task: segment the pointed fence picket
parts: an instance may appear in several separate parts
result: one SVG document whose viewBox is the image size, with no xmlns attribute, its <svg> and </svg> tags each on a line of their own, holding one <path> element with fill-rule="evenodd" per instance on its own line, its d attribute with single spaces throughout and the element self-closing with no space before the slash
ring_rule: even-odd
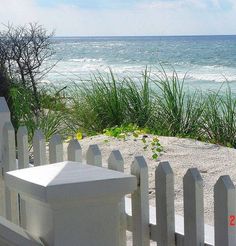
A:
<svg viewBox="0 0 236 246">
<path fill-rule="evenodd" d="M 33 148 L 34 162 L 34 166 L 46 165 L 46 141 L 44 136 L 41 130 L 37 130 L 34 132 L 33 141 Z"/>
<path fill-rule="evenodd" d="M 63 147 L 62 140 L 60 136 L 60 135 L 57 134 L 52 136 L 49 142 L 49 163 L 53 163 L 62 162 L 63 160 Z"/>
<path fill-rule="evenodd" d="M 231 246 L 236 245 L 236 230 L 235 219 L 233 224 L 230 219 L 231 216 L 236 216 L 236 197 L 235 187 L 230 177 L 228 175 L 224 176 L 221 176 L 216 183 L 214 189 L 214 208 L 215 230 L 215 246 Z"/>
<path fill-rule="evenodd" d="M 26 127 L 24 126 L 20 126 L 17 132 L 17 144 L 18 162 L 18 168 L 20 169 L 29 167 L 29 151 L 28 136 L 28 132 Z"/>
<path fill-rule="evenodd" d="M 148 194 L 149 196 L 148 185 L 148 169 L 147 164 L 145 160 L 142 156 L 137 156 L 134 160 L 131 167 L 131 174 L 136 175 L 137 179 L 138 186 L 136 190 L 132 195 L 132 226 L 133 240 L 133 244 L 137 246 L 146 246 L 150 245 L 150 241 L 149 220 L 149 202 Z"/>
<path fill-rule="evenodd" d="M 16 158 L 15 130 L 11 122 L 6 122 L 3 128 L 3 162 L 4 166 L 3 167 L 4 173 L 3 177 L 4 177 L 6 172 L 15 170 L 17 169 Z M 4 205 L 4 212 L 5 218 L 17 224 L 19 224 L 19 211 L 17 208 L 19 207 L 18 202 L 18 195 L 15 191 L 10 191 L 8 187 L 5 186 L 5 191 L 3 197 L 4 202 L 3 207 Z"/>
<path fill-rule="evenodd" d="M 71 139 L 67 148 L 68 156 L 68 161 L 73 161 L 82 163 L 82 150 L 80 145 L 78 141 L 79 140 L 73 139 L 72 140 Z"/>
<path fill-rule="evenodd" d="M 86 163 L 92 165 L 101 167 L 102 165 L 102 157 L 101 152 L 97 144 L 92 144 L 94 145 L 90 145 L 86 153 Z"/>
<path fill-rule="evenodd" d="M 138 246 L 146 246 L 150 245 L 150 240 L 156 241 L 157 245 L 168 246 L 223 246 L 236 246 L 236 194 L 235 187 L 229 176 L 221 176 L 216 183 L 214 189 L 214 202 L 215 228 L 204 224 L 203 181 L 199 171 L 195 168 L 188 169 L 183 179 L 184 203 L 184 217 L 175 215 L 174 206 L 174 175 L 169 162 L 161 162 L 156 168 L 155 174 L 156 208 L 149 207 L 148 170 L 148 166 L 145 160 L 142 156 L 136 156 L 131 166 L 131 174 L 136 175 L 138 186 L 130 198 L 122 199 L 119 205 L 120 223 L 120 246 L 126 246 L 126 230 L 130 230 L 133 234 L 133 245 Z M 7 121 L 3 128 L 2 140 L 3 144 L 3 173 L 4 175 L 7 171 L 29 167 L 28 133 L 26 127 L 19 127 L 17 134 L 17 142 L 18 166 L 17 168 L 16 155 L 15 132 L 11 123 Z M 5 207 L 5 217 L 16 224 L 24 224 L 24 214 L 28 212 L 24 209 L 24 204 L 18 204 L 17 194 L 5 187 L 3 199 Z M 36 130 L 33 139 L 33 144 L 34 166 L 46 165 L 46 142 L 41 130 Z M 50 163 L 59 162 L 63 160 L 63 147 L 61 137 L 56 135 L 49 140 L 49 159 Z M 87 164 L 102 167 L 102 157 L 100 149 L 97 145 L 90 145 L 86 153 L 86 160 Z M 113 150 L 108 159 L 108 169 L 124 172 L 124 161 L 122 155 L 118 150 Z M 71 140 L 67 148 L 68 160 L 73 161 L 82 162 L 82 150 L 78 140 Z"/>
<path fill-rule="evenodd" d="M 126 246 L 126 240 L 127 242 L 126 235 L 127 225 L 126 221 L 125 204 L 125 198 L 123 198 L 120 203 L 119 205 L 120 221 L 120 234 L 119 236 L 120 240 L 119 245 L 122 246 Z M 124 172 L 124 161 L 122 156 L 119 150 L 113 150 L 110 155 L 108 159 L 108 167 L 109 169 L 121 172 Z"/>
<path fill-rule="evenodd" d="M 190 245 L 195 246 L 204 245 L 204 215 L 203 192 L 203 181 L 199 171 L 195 168 L 190 168 L 185 175 L 183 180 L 184 202 L 184 245 Z"/>
</svg>

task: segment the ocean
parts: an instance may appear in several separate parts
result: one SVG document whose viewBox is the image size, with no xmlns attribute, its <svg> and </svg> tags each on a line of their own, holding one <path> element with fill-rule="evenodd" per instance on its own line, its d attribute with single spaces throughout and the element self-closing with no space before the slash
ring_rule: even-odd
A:
<svg viewBox="0 0 236 246">
<path fill-rule="evenodd" d="M 117 76 L 128 76 L 138 78 L 147 65 L 155 73 L 162 63 L 168 74 L 171 74 L 174 68 L 176 70 L 180 79 L 184 78 L 190 88 L 200 88 L 203 90 L 215 90 L 219 88 L 223 82 L 228 81 L 233 91 L 236 92 L 236 36 L 160 36 L 146 37 L 57 37 L 53 39 L 53 44 L 55 51 L 55 55 L 47 62 L 46 66 L 57 62 L 57 64 L 44 79 L 44 83 L 51 83 L 57 86 L 63 86 L 72 83 L 78 83 L 82 80 L 85 80 L 98 71 L 102 73 L 108 72 L 110 67 Z"/>
</svg>

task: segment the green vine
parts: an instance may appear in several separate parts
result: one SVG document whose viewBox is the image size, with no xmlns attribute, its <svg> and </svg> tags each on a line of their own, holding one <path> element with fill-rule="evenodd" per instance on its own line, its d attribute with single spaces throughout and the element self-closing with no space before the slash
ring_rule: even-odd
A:
<svg viewBox="0 0 236 246">
<path fill-rule="evenodd" d="M 135 124 L 131 124 L 127 125 L 117 126 L 110 128 L 108 128 L 103 131 L 104 135 L 111 137 L 114 137 L 118 139 L 122 139 L 126 141 L 128 137 L 133 137 L 135 141 L 142 141 L 143 145 L 143 148 L 145 151 L 151 149 L 152 153 L 152 158 L 153 160 L 157 160 L 159 158 L 160 154 L 163 150 L 163 148 L 157 136 L 151 137 L 151 141 L 147 141 L 147 137 L 148 138 L 150 139 L 148 135 L 146 134 L 150 134 L 150 130 L 147 128 L 141 128 L 139 127 Z M 105 140 L 106 143 L 109 140 Z"/>
</svg>

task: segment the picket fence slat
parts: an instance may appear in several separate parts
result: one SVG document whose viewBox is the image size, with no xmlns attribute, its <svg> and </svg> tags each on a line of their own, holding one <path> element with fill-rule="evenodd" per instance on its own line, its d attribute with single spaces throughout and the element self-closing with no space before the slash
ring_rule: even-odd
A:
<svg viewBox="0 0 236 246">
<path fill-rule="evenodd" d="M 86 153 L 86 162 L 87 164 L 97 166 L 102 167 L 102 157 L 101 152 L 97 144 L 92 144 L 94 145 L 90 145 Z"/>
<path fill-rule="evenodd" d="M 157 231 L 158 229 L 157 237 L 157 241 L 160 245 L 165 246 L 175 246 L 175 223 L 174 200 L 174 175 L 169 162 L 161 162 L 156 169 L 155 175 L 156 191 L 156 211 Z"/>
<path fill-rule="evenodd" d="M 184 236 L 185 246 L 191 245 L 194 246 L 204 245 L 204 215 L 203 192 L 203 181 L 201 176 L 197 168 L 190 168 L 185 175 L 183 180 L 184 202 L 184 229 L 185 227 Z"/>
<path fill-rule="evenodd" d="M 44 136 L 41 130 L 37 130 L 34 132 L 33 141 L 33 148 L 34 162 L 34 166 L 46 165 L 46 141 Z"/>
<path fill-rule="evenodd" d="M 11 122 L 6 122 L 3 128 L 3 156 L 4 174 L 9 171 L 12 171 L 17 169 L 16 162 L 16 150 L 15 135 L 15 131 L 13 126 Z M 5 186 L 4 191 L 4 214 L 5 218 L 15 223 L 15 224 L 19 224 L 19 211 L 18 206 L 19 208 L 18 199 L 18 195 L 15 191 L 10 191 L 8 187 Z M 12 209 L 15 208 L 14 210 Z"/>
<path fill-rule="evenodd" d="M 147 164 L 143 156 L 136 156 L 131 166 L 131 174 L 136 176 L 138 185 L 137 190 L 132 193 L 132 219 L 133 245 L 138 246 L 146 246 L 150 245 L 150 241 L 149 218 L 149 202 L 148 193 L 149 195 L 148 186 L 148 169 Z"/>
<path fill-rule="evenodd" d="M 17 132 L 17 140 L 18 158 L 18 168 L 20 169 L 29 167 L 29 161 L 28 138 L 28 132 L 26 127 L 24 126 L 20 126 Z"/>
<path fill-rule="evenodd" d="M 52 136 L 49 142 L 49 163 L 55 163 L 62 162 L 63 160 L 63 146 L 61 136 L 57 134 L 56 134 Z"/>
<path fill-rule="evenodd" d="M 82 163 L 82 150 L 80 145 L 78 141 L 79 140 L 73 139 L 72 140 L 71 139 L 67 148 L 68 157 L 68 161 L 71 161 L 78 162 Z"/>
<path fill-rule="evenodd" d="M 15 138 L 15 133 L 14 128 L 11 122 L 6 122 L 3 128 L 3 157 L 4 169 L 4 173 L 11 171 L 16 169 L 16 157 Z"/>
<path fill-rule="evenodd" d="M 119 245 L 122 246 L 126 246 L 126 231 L 127 227 L 126 222 L 125 203 L 125 198 L 122 198 L 122 199 L 119 205 L 120 221 L 120 226 Z M 124 161 L 122 156 L 119 150 L 113 150 L 109 156 L 108 161 L 108 167 L 109 169 L 121 172 L 124 172 Z"/>
<path fill-rule="evenodd" d="M 235 187 L 231 179 L 228 175 L 224 175 L 219 178 L 214 187 L 214 209 L 215 231 L 215 246 L 236 246 L 236 228 L 235 223 L 231 223 L 231 216 L 236 216 L 236 197 Z"/>
</svg>

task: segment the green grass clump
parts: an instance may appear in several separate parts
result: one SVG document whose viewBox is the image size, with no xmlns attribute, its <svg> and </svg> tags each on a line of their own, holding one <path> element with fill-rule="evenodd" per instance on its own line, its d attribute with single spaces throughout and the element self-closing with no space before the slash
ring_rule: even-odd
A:
<svg viewBox="0 0 236 246">
<path fill-rule="evenodd" d="M 125 121 L 129 123 L 133 123 L 138 125 L 140 127 L 144 127 L 148 125 L 153 120 L 155 113 L 155 108 L 154 95 L 153 91 L 150 86 L 151 86 L 152 82 L 150 77 L 151 75 L 150 71 L 146 68 L 141 77 L 138 81 L 134 81 L 132 78 L 128 78 L 124 79 L 124 82 L 122 90 L 122 98 L 124 102 L 125 108 L 125 114 L 126 118 Z"/>
<path fill-rule="evenodd" d="M 205 109 L 203 115 L 203 123 L 202 128 L 206 137 L 210 141 L 214 143 L 218 143 L 223 145 L 232 147 L 236 147 L 236 99 L 233 95 L 229 86 L 224 95 L 220 95 L 220 91 L 216 92 L 212 92 L 207 95 L 205 99 Z"/>
<path fill-rule="evenodd" d="M 68 123 L 70 127 L 78 129 L 78 127 L 88 132 L 101 132 L 107 128 L 131 123 L 139 125 L 141 127 L 145 127 L 150 120 L 152 116 L 154 106 L 151 97 L 151 90 L 149 84 L 149 75 L 147 70 L 145 70 L 140 81 L 134 81 L 130 78 L 117 78 L 110 69 L 110 74 L 103 75 L 99 73 L 97 75 L 93 75 L 89 81 L 80 85 L 76 85 L 73 89 L 71 110 L 69 113 L 69 119 Z"/>
<path fill-rule="evenodd" d="M 155 94 L 156 96 L 156 103 L 155 101 L 156 109 L 156 119 L 154 122 L 153 128 L 157 129 L 158 133 L 163 135 L 178 136 L 195 136 L 199 134 L 201 117 L 204 110 L 204 103 L 200 92 L 196 92 L 193 94 L 188 94 L 184 89 L 184 79 L 180 81 L 177 74 L 175 70 L 172 75 L 168 76 L 163 68 L 161 68 L 160 75 L 156 75 L 156 78 L 154 78 L 154 82 L 156 86 Z"/>
<path fill-rule="evenodd" d="M 122 97 L 122 84 L 123 82 L 116 78 L 110 70 L 110 73 L 105 76 L 99 73 L 92 76 L 89 82 L 80 85 L 76 85 L 73 89 L 71 106 L 71 110 L 69 113 L 69 120 L 68 122 L 69 126 L 76 129 L 81 128 L 86 131 L 93 132 L 101 132 L 103 129 L 117 125 L 121 125 L 124 121 L 125 117 L 125 104 Z"/>
</svg>

